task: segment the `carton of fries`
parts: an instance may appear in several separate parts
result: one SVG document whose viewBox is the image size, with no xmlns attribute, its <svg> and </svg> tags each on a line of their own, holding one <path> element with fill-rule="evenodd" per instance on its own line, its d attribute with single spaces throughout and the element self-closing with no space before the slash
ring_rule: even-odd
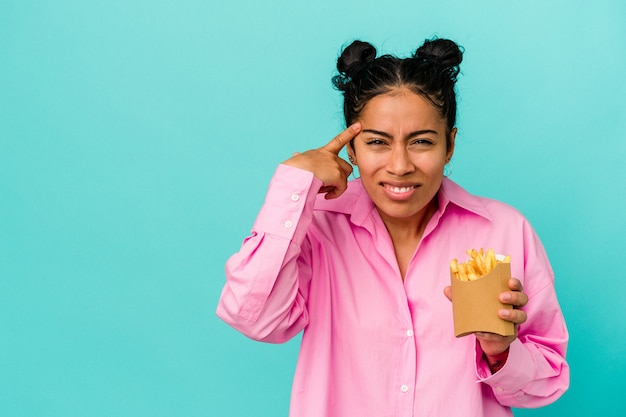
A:
<svg viewBox="0 0 626 417">
<path fill-rule="evenodd" d="M 464 263 L 460 263 L 455 259 L 450 263 L 452 294 L 452 301 L 455 337 L 461 337 L 476 332 L 488 332 L 506 336 L 515 334 L 514 324 L 499 318 L 497 313 L 500 309 L 513 307 L 501 303 L 498 298 L 500 293 L 509 291 L 508 281 L 511 277 L 510 263 L 508 257 L 496 256 L 491 248 L 485 253 L 481 248 L 480 251 L 471 250 L 466 251 L 472 258 Z"/>
</svg>

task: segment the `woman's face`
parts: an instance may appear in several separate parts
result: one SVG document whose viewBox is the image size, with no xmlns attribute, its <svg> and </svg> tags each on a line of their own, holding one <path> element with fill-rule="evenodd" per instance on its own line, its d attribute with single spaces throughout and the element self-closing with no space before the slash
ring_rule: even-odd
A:
<svg viewBox="0 0 626 417">
<path fill-rule="evenodd" d="M 361 113 L 359 120 L 363 129 L 354 140 L 354 148 L 348 147 L 348 152 L 358 166 L 362 183 L 384 221 L 420 221 L 433 200 L 442 182 L 444 166 L 452 156 L 456 129 L 450 133 L 450 147 L 446 145 L 446 121 L 442 119 L 437 110 L 428 100 L 406 89 L 398 89 L 370 100 Z"/>
</svg>

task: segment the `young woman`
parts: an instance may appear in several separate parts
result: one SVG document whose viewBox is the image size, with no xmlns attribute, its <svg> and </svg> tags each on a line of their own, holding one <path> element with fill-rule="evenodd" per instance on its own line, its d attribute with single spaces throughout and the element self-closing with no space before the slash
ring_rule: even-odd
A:
<svg viewBox="0 0 626 417">
<path fill-rule="evenodd" d="M 462 58 L 461 49 L 451 40 L 437 39 L 425 42 L 412 57 L 403 59 L 387 55 L 376 57 L 375 47 L 356 40 L 341 53 L 333 83 L 344 95 L 344 114 L 348 128 L 323 147 L 295 155 L 277 168 L 252 233 L 226 264 L 227 279 L 216 314 L 250 338 L 273 343 L 285 342 L 304 330 L 294 383 L 290 410 L 291 417 L 402 416 L 511 416 L 510 407 L 538 407 L 555 401 L 569 386 L 569 372 L 565 357 L 568 335 L 555 293 L 552 269 L 539 239 L 523 215 L 503 203 L 471 195 L 443 175 L 454 151 L 456 108 L 455 84 Z M 449 261 L 464 256 L 466 249 L 483 247 L 511 256 L 510 291 L 500 294 L 500 301 L 515 307 L 497 312 L 500 317 L 515 324 L 518 335 L 506 337 L 482 332 L 455 339 L 452 316 Z M 338 156 L 345 145 L 352 164 L 359 167 L 360 179 L 347 181 L 353 166 Z"/>
</svg>

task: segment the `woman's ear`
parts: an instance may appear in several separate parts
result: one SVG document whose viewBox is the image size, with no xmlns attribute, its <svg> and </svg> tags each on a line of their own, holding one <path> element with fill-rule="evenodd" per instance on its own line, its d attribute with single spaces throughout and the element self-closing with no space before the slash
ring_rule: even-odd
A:
<svg viewBox="0 0 626 417">
<path fill-rule="evenodd" d="M 357 165 L 356 155 L 354 151 L 354 143 L 352 139 L 347 145 L 346 148 L 348 154 L 348 158 L 350 162 L 354 165 Z"/>
<path fill-rule="evenodd" d="M 450 131 L 446 155 L 446 163 L 449 163 L 453 155 L 455 147 L 455 140 L 458 129 L 454 128 Z"/>
</svg>

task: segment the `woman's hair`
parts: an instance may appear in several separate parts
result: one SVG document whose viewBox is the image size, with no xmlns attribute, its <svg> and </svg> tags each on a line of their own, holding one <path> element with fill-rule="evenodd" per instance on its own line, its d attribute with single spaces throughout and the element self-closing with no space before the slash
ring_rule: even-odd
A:
<svg viewBox="0 0 626 417">
<path fill-rule="evenodd" d="M 434 38 L 425 41 L 410 58 L 400 58 L 389 55 L 376 56 L 376 49 L 371 44 L 357 40 L 353 42 L 343 50 L 337 62 L 338 75 L 334 76 L 332 80 L 334 87 L 343 92 L 344 98 L 344 115 L 347 126 L 354 123 L 365 106 L 373 97 L 401 88 L 405 88 L 429 100 L 435 107 L 446 122 L 448 141 L 450 131 L 454 128 L 456 120 L 456 101 L 455 86 L 463 53 L 463 49 L 451 40 Z"/>
</svg>

